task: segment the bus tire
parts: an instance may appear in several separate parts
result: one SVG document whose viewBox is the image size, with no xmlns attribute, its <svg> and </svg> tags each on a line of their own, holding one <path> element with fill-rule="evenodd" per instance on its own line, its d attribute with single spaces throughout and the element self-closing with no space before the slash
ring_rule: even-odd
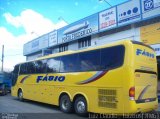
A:
<svg viewBox="0 0 160 119">
<path fill-rule="evenodd" d="M 71 113 L 73 108 L 72 103 L 70 100 L 69 96 L 67 95 L 62 95 L 64 96 L 60 97 L 60 110 L 65 113 Z"/>
<path fill-rule="evenodd" d="M 23 98 L 23 93 L 21 89 L 19 89 L 18 94 L 18 99 L 21 101 L 25 100 Z"/>
<path fill-rule="evenodd" d="M 75 112 L 80 116 L 86 116 L 88 112 L 87 111 L 87 104 L 86 100 L 83 96 L 79 96 L 81 97 L 77 97 L 75 100 L 74 105 Z"/>
</svg>

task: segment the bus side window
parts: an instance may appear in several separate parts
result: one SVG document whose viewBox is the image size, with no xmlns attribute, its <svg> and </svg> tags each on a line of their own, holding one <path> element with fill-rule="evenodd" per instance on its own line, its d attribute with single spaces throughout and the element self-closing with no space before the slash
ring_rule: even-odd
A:
<svg viewBox="0 0 160 119">
<path fill-rule="evenodd" d="M 21 64 L 20 67 L 20 74 L 27 74 L 28 73 L 27 68 L 28 63 L 23 63 L 25 64 Z"/>
<path fill-rule="evenodd" d="M 124 46 L 115 46 L 113 47 L 112 47 L 101 49 L 101 70 L 106 70 L 115 68 L 120 66 L 121 65 L 122 65 L 124 57 Z"/>
<path fill-rule="evenodd" d="M 35 65 L 36 73 L 46 73 L 46 60 L 37 60 L 39 61 L 35 61 Z"/>
<path fill-rule="evenodd" d="M 88 52 L 79 53 L 79 57 L 80 67 L 81 69 L 79 70 L 84 71 L 93 71 L 101 69 L 100 68 L 100 50 L 96 50 Z"/>
<path fill-rule="evenodd" d="M 12 86 L 14 86 L 16 84 L 18 76 L 19 70 L 19 65 L 16 65 L 14 68 L 13 72 L 12 73 Z"/>
<path fill-rule="evenodd" d="M 28 74 L 31 74 L 35 73 L 35 67 L 34 62 L 29 62 L 28 65 L 28 70 L 27 68 Z"/>
<path fill-rule="evenodd" d="M 48 73 L 53 73 L 57 72 L 58 73 L 59 72 L 60 64 L 60 58 L 58 57 L 56 58 L 52 58 L 48 59 L 46 64 L 47 72 Z"/>
<path fill-rule="evenodd" d="M 78 69 L 78 54 L 71 54 L 73 55 L 63 56 L 61 58 L 61 63 L 60 68 L 60 72 L 74 72 L 78 71 L 79 67 Z"/>
</svg>

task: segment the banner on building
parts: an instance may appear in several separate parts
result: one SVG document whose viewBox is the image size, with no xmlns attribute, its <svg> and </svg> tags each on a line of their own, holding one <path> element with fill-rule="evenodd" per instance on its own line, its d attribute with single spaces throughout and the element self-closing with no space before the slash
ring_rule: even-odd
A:
<svg viewBox="0 0 160 119">
<path fill-rule="evenodd" d="M 71 41 L 82 38 L 83 37 L 91 35 L 98 32 L 98 14 L 94 14 L 94 15 L 87 17 L 81 20 L 71 24 L 58 30 L 58 43 L 62 43 Z"/>
<path fill-rule="evenodd" d="M 155 16 L 160 15 L 160 0 L 141 0 L 142 10 L 142 18 L 144 19 Z"/>
<path fill-rule="evenodd" d="M 113 8 L 105 10 L 105 11 L 99 13 L 99 30 L 101 31 L 116 27 L 117 26 L 116 13 L 116 7 L 113 7 Z"/>
<path fill-rule="evenodd" d="M 24 43 L 23 51 L 24 56 L 25 55 L 33 53 L 39 51 L 48 47 L 48 34 L 46 34 L 42 36 L 37 38 L 32 41 L 25 44 Z"/>
<path fill-rule="evenodd" d="M 56 45 L 57 45 L 57 31 L 53 31 L 49 33 L 49 47 Z"/>
<path fill-rule="evenodd" d="M 118 24 L 119 26 L 131 23 L 137 21 L 141 20 L 141 16 L 140 5 L 140 1 L 138 0 L 133 0 L 128 2 L 127 2 L 118 6 L 117 7 Z"/>
</svg>

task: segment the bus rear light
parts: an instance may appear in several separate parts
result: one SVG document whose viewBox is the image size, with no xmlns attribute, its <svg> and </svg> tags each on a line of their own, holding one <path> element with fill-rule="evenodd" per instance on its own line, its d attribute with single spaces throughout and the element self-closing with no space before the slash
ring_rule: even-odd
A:
<svg viewBox="0 0 160 119">
<path fill-rule="evenodd" d="M 131 87 L 129 90 L 129 94 L 130 100 L 134 100 L 135 98 L 135 87 Z"/>
</svg>

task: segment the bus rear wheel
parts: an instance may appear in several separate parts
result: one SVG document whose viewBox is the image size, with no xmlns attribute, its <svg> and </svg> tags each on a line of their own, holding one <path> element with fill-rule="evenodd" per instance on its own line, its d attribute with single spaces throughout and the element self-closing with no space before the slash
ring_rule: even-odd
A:
<svg viewBox="0 0 160 119">
<path fill-rule="evenodd" d="M 72 101 L 71 103 L 70 99 L 68 95 L 63 95 L 60 99 L 60 107 L 61 111 L 66 112 L 64 113 L 68 113 L 72 112 L 72 107 L 73 109 L 72 105 Z"/>
<path fill-rule="evenodd" d="M 88 112 L 87 111 L 87 103 L 85 98 L 81 96 L 79 98 L 78 96 L 75 100 L 74 107 L 76 113 L 81 116 L 86 116 Z"/>
<path fill-rule="evenodd" d="M 18 93 L 18 99 L 21 101 L 23 101 L 23 94 L 22 90 L 19 90 Z"/>
</svg>

